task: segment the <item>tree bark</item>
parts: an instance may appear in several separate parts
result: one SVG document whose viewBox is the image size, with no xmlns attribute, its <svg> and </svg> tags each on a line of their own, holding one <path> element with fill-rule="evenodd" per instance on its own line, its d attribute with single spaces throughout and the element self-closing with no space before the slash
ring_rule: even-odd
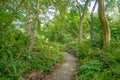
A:
<svg viewBox="0 0 120 80">
<path fill-rule="evenodd" d="M 93 20 L 94 21 L 93 19 L 94 11 L 96 7 L 97 3 L 98 0 L 96 0 L 91 12 L 90 19 L 90 21 L 87 17 L 88 24 L 89 22 L 91 29 L 90 27 L 90 32 L 91 42 L 91 46 L 94 47 L 95 45 L 95 40 L 96 36 L 95 35 L 94 24 Z"/>
<path fill-rule="evenodd" d="M 109 43 L 110 43 L 110 32 L 109 23 L 107 19 L 105 13 L 105 12 L 104 8 L 105 10 L 104 5 L 104 0 L 98 0 L 98 12 L 100 20 L 102 25 L 103 33 L 103 45 L 105 45 Z"/>
<path fill-rule="evenodd" d="M 32 39 L 32 42 L 29 48 L 29 54 L 30 54 L 34 47 L 36 41 L 37 35 L 37 30 L 39 19 L 39 6 L 40 0 L 37 0 L 37 4 L 35 12 L 35 18 L 34 31 Z"/>
<path fill-rule="evenodd" d="M 27 34 L 29 38 L 30 41 L 32 37 L 32 18 L 29 12 L 29 9 L 27 12 L 27 16 L 26 14 L 27 18 Z"/>
<path fill-rule="evenodd" d="M 78 42 L 81 43 L 82 43 L 83 34 L 82 33 L 82 28 L 83 24 L 84 16 L 80 18 L 80 25 L 79 29 Z"/>
<path fill-rule="evenodd" d="M 32 38 L 33 34 L 32 36 L 33 32 L 32 34 L 33 21 L 33 18 L 30 10 L 31 4 L 28 0 L 26 3 L 28 4 L 25 5 L 26 9 L 26 13 L 27 25 L 27 35 L 30 41 L 30 43 L 28 43 L 29 48 L 28 53 L 29 55 L 31 51 L 31 46 Z"/>
<path fill-rule="evenodd" d="M 80 8 L 81 7 L 77 6 L 79 12 L 80 20 L 80 24 L 78 37 L 78 42 L 81 43 L 82 43 L 83 33 L 82 32 L 83 22 L 87 9 L 88 4 L 90 0 L 86 0 L 84 7 L 84 8 L 83 12 L 80 12 Z M 76 1 L 78 5 L 78 0 L 76 0 Z"/>
</svg>

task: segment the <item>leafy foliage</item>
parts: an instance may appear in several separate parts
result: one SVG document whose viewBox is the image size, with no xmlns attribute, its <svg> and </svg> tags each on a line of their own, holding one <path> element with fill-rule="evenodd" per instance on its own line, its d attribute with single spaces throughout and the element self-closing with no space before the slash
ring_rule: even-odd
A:
<svg viewBox="0 0 120 80">
<path fill-rule="evenodd" d="M 50 71 L 50 70 L 55 64 L 61 60 L 62 63 L 63 59 L 63 55 L 61 54 L 62 52 L 62 48 L 59 44 L 55 43 L 51 43 L 45 42 L 45 44 L 38 42 L 39 48 L 37 45 L 36 50 L 37 51 L 38 51 L 36 55 L 34 55 L 36 53 L 32 53 L 34 54 L 32 55 L 31 56 L 30 63 L 31 61 L 31 67 L 34 69 L 38 69 L 46 71 Z"/>
<path fill-rule="evenodd" d="M 5 50 L 3 51 L 5 52 L 1 51 L 1 53 L 0 58 L 1 56 L 0 64 L 1 62 L 0 67 L 0 76 L 4 78 L 3 76 L 7 77 L 6 78 L 11 80 L 16 79 L 21 76 L 22 76 L 22 74 L 31 69 L 35 69 L 47 71 L 50 71 L 54 65 L 58 62 L 59 62 L 59 60 L 63 61 L 63 57 L 61 53 L 62 53 L 62 46 L 60 46 L 60 45 L 56 43 L 52 43 L 46 42 L 42 40 L 43 41 L 42 43 L 40 42 L 35 43 L 37 44 L 35 50 L 34 48 L 34 52 L 30 55 L 28 55 L 28 49 L 24 42 L 21 41 L 25 41 L 27 40 L 25 36 L 25 39 L 21 32 L 21 34 L 19 36 L 15 35 L 11 37 L 9 41 L 5 41 L 9 43 L 10 43 L 12 38 L 14 39 L 12 40 L 15 40 L 15 43 L 11 43 L 12 45 L 13 46 L 9 46 L 9 44 L 7 44 L 3 46 L 1 46 L 2 50 Z M 16 36 L 17 41 L 14 38 L 14 36 Z M 0 44 L 4 44 L 6 43 L 2 43 Z M 15 45 L 18 44 L 20 45 Z M 17 33 L 18 35 L 18 32 Z"/>
<path fill-rule="evenodd" d="M 90 79 L 96 80 L 92 78 L 94 77 L 96 72 L 100 72 L 102 69 L 102 63 L 97 60 L 91 60 L 87 62 L 82 66 L 80 67 L 79 72 L 79 73 L 82 75 L 75 80 L 92 80 Z"/>
<path fill-rule="evenodd" d="M 117 20 L 112 22 L 114 23 L 111 24 L 111 35 L 113 40 L 119 41 L 120 39 L 120 34 L 119 29 L 120 31 L 120 25 L 119 27 L 120 23 L 120 19 Z"/>
<path fill-rule="evenodd" d="M 94 14 L 93 21 L 94 27 L 93 25 L 93 30 L 95 37 L 93 41 L 95 43 L 94 47 L 91 47 L 92 42 L 91 41 L 90 34 L 91 28 L 86 19 L 90 17 L 90 12 L 87 12 L 83 21 L 83 43 L 78 43 L 77 41 L 79 29 L 80 15 L 76 3 L 76 1 L 66 0 L 65 1 L 61 0 L 60 1 L 54 0 L 40 0 L 40 4 L 38 7 L 41 9 L 36 9 L 37 0 L 32 0 L 28 1 L 22 0 L 1 0 L 0 3 L 0 80 L 21 80 L 23 74 L 30 70 L 35 70 L 33 69 L 42 70 L 48 72 L 51 70 L 56 63 L 64 61 L 62 53 L 67 48 L 63 45 L 69 44 L 71 44 L 67 46 L 74 50 L 71 51 L 71 54 L 73 51 L 75 56 L 76 56 L 80 59 L 79 64 L 82 66 L 80 66 L 78 71 L 78 75 L 75 80 L 119 80 L 120 78 L 120 31 L 119 0 L 106 0 L 106 4 L 107 14 L 109 19 L 111 30 L 111 36 L 112 40 L 111 41 L 111 45 L 102 47 L 102 33 L 102 27 L 100 23 L 99 19 L 96 13 Z M 30 54 L 29 52 L 29 48 L 32 42 L 32 38 L 36 29 L 36 38 L 35 44 L 33 49 Z M 80 4 L 85 2 L 82 0 L 82 3 L 78 2 L 78 6 L 80 6 L 80 12 L 84 12 L 84 4 Z M 37 28 L 34 28 L 36 24 L 36 19 L 35 17 L 37 12 L 41 12 L 38 15 L 39 18 Z M 28 26 L 31 26 L 31 34 L 30 34 L 32 37 L 29 37 L 27 33 Z M 113 12 L 118 8 L 118 13 Z M 50 16 L 54 17 L 50 20 Z"/>
<path fill-rule="evenodd" d="M 83 50 L 85 55 L 85 56 L 81 58 L 81 54 L 83 54 L 83 52 L 79 52 L 79 56 L 77 52 L 77 54 L 74 55 L 76 55 L 80 58 L 80 62 L 79 63 L 83 65 L 81 66 L 80 67 L 78 73 L 78 75 L 81 75 L 78 77 L 76 77 L 76 80 L 104 80 L 102 79 L 106 80 L 110 80 L 108 79 L 114 80 L 118 80 L 119 78 L 119 65 L 120 67 L 119 60 L 120 62 L 119 58 L 120 60 L 119 52 L 120 54 L 119 47 L 119 42 L 115 43 L 117 42 L 113 42 L 113 44 L 112 42 L 109 48 L 107 47 L 101 50 L 99 49 L 94 49 L 93 53 L 91 53 L 90 48 L 89 50 L 87 46 L 86 48 L 84 47 L 86 51 L 85 52 L 83 48 Z M 80 50 L 82 49 L 80 48 L 79 48 Z M 83 46 L 85 45 L 80 45 Z"/>
</svg>

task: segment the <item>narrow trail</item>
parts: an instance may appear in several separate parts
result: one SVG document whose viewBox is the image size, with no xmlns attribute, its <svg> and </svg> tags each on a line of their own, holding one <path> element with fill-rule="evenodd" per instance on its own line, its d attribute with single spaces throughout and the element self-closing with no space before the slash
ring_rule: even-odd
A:
<svg viewBox="0 0 120 80">
<path fill-rule="evenodd" d="M 48 80 L 71 80 L 73 77 L 75 70 L 76 72 L 77 67 L 77 63 L 78 59 L 72 55 L 68 53 L 64 53 L 65 61 L 65 62 L 61 67 L 60 69 L 56 71 L 51 75 L 51 79 Z"/>
</svg>

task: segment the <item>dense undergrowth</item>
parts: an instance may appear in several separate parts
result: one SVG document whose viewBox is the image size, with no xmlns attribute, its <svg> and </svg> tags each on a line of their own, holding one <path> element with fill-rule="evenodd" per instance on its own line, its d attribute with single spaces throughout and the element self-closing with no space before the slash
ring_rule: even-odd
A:
<svg viewBox="0 0 120 80">
<path fill-rule="evenodd" d="M 79 58 L 79 62 L 80 66 L 79 65 L 78 75 L 77 75 L 75 80 L 119 80 L 120 78 L 120 53 L 119 55 L 120 51 L 120 42 L 112 42 L 110 46 L 108 47 L 101 48 L 100 46 L 100 48 L 96 47 L 91 48 L 91 46 L 89 42 L 85 42 L 81 44 L 75 43 L 73 43 L 72 46 L 74 46 L 75 53 L 73 54 Z"/>
<path fill-rule="evenodd" d="M 45 72 L 49 72 L 56 63 L 60 61 L 63 61 L 63 57 L 61 53 L 65 50 L 66 50 L 66 46 L 63 50 L 63 46 L 69 43 L 71 44 L 67 46 L 72 49 L 68 52 L 71 53 L 75 52 L 74 55 L 78 57 L 80 59 L 79 64 L 80 64 L 78 72 L 78 75 L 76 76 L 76 80 L 119 80 L 120 76 L 120 21 L 120 16 L 118 15 L 115 16 L 114 9 L 110 7 L 106 14 L 109 19 L 111 31 L 111 46 L 102 48 L 102 27 L 99 18 L 96 12 L 92 19 L 93 25 L 93 31 L 91 26 L 88 22 L 87 19 L 91 20 L 90 19 L 90 12 L 88 11 L 83 21 L 83 31 L 82 29 L 83 35 L 83 42 L 79 45 L 76 40 L 78 37 L 80 22 L 80 15 L 83 9 L 84 5 L 80 3 L 79 3 L 81 8 L 80 13 L 77 9 L 75 0 L 59 0 L 61 1 L 55 0 L 29 0 L 31 1 L 23 0 L 1 0 L 0 3 L 0 80 L 20 80 L 22 79 L 22 75 L 31 70 L 40 70 Z M 31 53 L 29 55 L 29 48 L 32 43 L 31 37 L 33 37 L 36 36 L 36 40 Z M 107 0 L 105 1 L 110 1 L 114 2 L 109 4 L 112 5 L 116 5 L 116 1 L 120 2 L 119 0 L 113 1 L 115 0 Z M 94 34 L 94 38 L 93 40 L 90 35 L 92 31 Z M 36 4 L 38 4 L 40 8 L 38 10 L 37 8 Z M 95 47 L 91 47 L 91 43 L 94 44 Z M 30 28 L 31 26 L 31 30 L 27 30 Z M 74 42 L 72 44 L 72 41 L 76 41 Z M 37 21 L 37 17 L 39 18 Z"/>
<path fill-rule="evenodd" d="M 5 34 L 4 32 L 4 36 L 1 36 L 0 45 L 1 43 L 0 47 L 1 51 L 0 49 L 0 80 L 18 80 L 22 75 L 28 71 L 33 70 L 42 70 L 46 72 L 49 72 L 56 63 L 63 60 L 62 51 L 62 47 L 58 43 L 48 42 L 44 40 L 40 40 L 39 42 L 39 39 L 37 40 L 36 45 L 34 49 L 31 54 L 28 54 L 28 43 L 31 43 L 28 40 L 27 36 L 23 35 L 25 34 L 18 30 L 14 30 L 14 32 L 11 28 L 12 32 L 9 28 L 8 30 Z M 2 35 L 3 32 L 0 33 Z M 8 36 L 9 33 L 9 38 Z"/>
</svg>

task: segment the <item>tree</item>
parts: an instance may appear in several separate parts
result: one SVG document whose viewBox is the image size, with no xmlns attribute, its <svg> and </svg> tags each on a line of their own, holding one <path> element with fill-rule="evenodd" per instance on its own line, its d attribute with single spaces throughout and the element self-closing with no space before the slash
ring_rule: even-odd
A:
<svg viewBox="0 0 120 80">
<path fill-rule="evenodd" d="M 33 50 L 36 41 L 36 38 L 37 38 L 37 27 L 38 27 L 38 22 L 39 22 L 39 6 L 40 6 L 40 0 L 38 0 L 36 1 L 36 6 L 35 6 L 34 16 L 35 16 L 35 20 L 34 20 L 35 22 L 34 22 L 34 25 L 31 24 L 31 18 L 28 25 L 28 34 L 30 36 L 30 39 L 31 39 L 31 37 L 32 37 L 32 40 L 31 41 L 32 43 L 30 44 L 30 46 L 29 46 L 29 54 L 30 54 L 30 52 Z M 34 26 L 33 28 L 34 28 L 33 31 L 32 31 L 32 26 Z M 33 35 L 32 35 L 32 32 L 33 32 Z M 28 15 L 29 16 L 29 15 Z M 29 18 L 29 17 L 28 17 Z M 32 35 L 32 36 L 31 35 Z"/>
<path fill-rule="evenodd" d="M 80 27 L 79 28 L 78 41 L 80 44 L 82 41 L 82 28 L 83 24 L 82 26 L 84 18 L 87 11 L 87 7 L 89 2 L 90 2 L 90 0 L 86 0 L 85 4 L 83 9 L 81 10 L 80 6 L 78 4 L 79 4 L 78 0 L 76 0 L 77 4 L 78 12 L 79 12 L 80 21 L 79 25 Z M 82 12 L 81 13 L 81 11 L 82 11 Z"/>
<path fill-rule="evenodd" d="M 105 10 L 104 5 L 104 0 L 98 0 L 98 12 L 100 20 L 102 25 L 103 33 L 103 45 L 108 44 L 106 43 L 110 43 L 110 30 L 109 23 L 107 19 L 105 13 L 105 12 L 104 8 Z"/>
<path fill-rule="evenodd" d="M 97 0 L 96 0 L 93 7 L 90 15 L 90 19 L 87 18 L 88 23 L 89 23 L 91 28 L 90 31 L 91 43 L 92 43 L 91 46 L 95 46 L 95 35 L 94 24 L 93 20 L 94 21 L 93 17 L 95 8 L 96 8 L 97 2 Z"/>
</svg>

